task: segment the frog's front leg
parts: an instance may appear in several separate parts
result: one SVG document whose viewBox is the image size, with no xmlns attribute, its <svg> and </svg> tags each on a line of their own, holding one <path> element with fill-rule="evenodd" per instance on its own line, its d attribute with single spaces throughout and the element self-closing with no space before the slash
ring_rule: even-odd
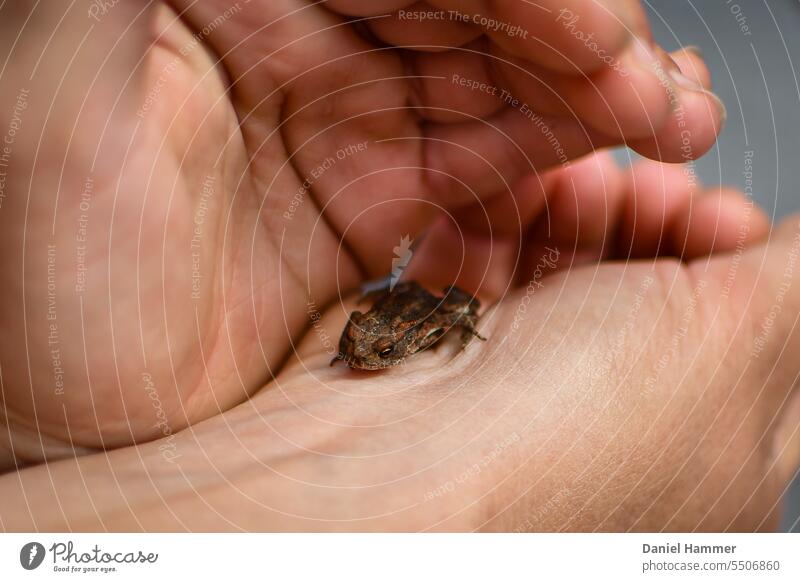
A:
<svg viewBox="0 0 800 582">
<path fill-rule="evenodd" d="M 461 327 L 461 336 L 462 346 L 466 346 L 473 337 L 477 337 L 480 341 L 486 341 L 487 338 L 479 334 L 476 328 L 477 321 L 477 317 L 473 316 L 462 316 L 461 320 L 455 325 Z"/>
<path fill-rule="evenodd" d="M 446 323 L 445 328 L 447 329 L 460 328 L 461 332 L 461 338 L 462 346 L 466 346 L 473 336 L 485 342 L 486 338 L 480 335 L 476 329 L 478 320 L 478 315 L 471 310 L 466 313 L 460 312 L 452 312 L 448 313 L 445 319 Z"/>
<path fill-rule="evenodd" d="M 462 344 L 464 347 L 474 336 L 485 342 L 486 338 L 480 335 L 476 329 L 478 318 L 477 312 L 480 306 L 480 301 L 473 296 L 454 286 L 451 286 L 444 289 L 445 296 L 442 305 L 442 309 L 450 315 L 451 323 L 451 327 L 460 327 Z"/>
</svg>

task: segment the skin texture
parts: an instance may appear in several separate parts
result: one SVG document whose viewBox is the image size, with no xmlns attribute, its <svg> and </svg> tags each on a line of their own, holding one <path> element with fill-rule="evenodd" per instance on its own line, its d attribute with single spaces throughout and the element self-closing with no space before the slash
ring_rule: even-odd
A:
<svg viewBox="0 0 800 582">
<path fill-rule="evenodd" d="M 628 78 L 611 74 L 561 23 L 507 10 L 507 3 L 461 3 L 461 11 L 484 12 L 531 28 L 554 48 L 549 51 L 461 28 L 431 31 L 438 47 L 380 51 L 332 11 L 299 2 L 253 0 L 208 33 L 202 30 L 230 6 L 222 2 L 120 3 L 96 27 L 87 2 L 27 15 L 31 3 L 18 2 L 0 20 L 3 55 L 10 55 L 0 88 L 3 115 L 10 115 L 21 86 L 30 92 L 14 151 L 0 222 L 4 272 L 13 273 L 0 301 L 3 431 L 0 513 L 5 530 L 399 529 L 746 530 L 774 528 L 781 494 L 798 461 L 796 374 L 798 283 L 791 261 L 799 223 L 795 217 L 769 236 L 766 218 L 742 194 L 689 182 L 683 168 L 648 161 L 622 172 L 597 148 L 626 141 L 640 153 L 670 162 L 682 156 L 673 105 L 681 104 L 695 158 L 713 144 L 724 117 L 702 60 L 689 50 L 671 55 L 694 88 L 672 82 L 670 63 L 657 49 L 640 51 L 649 34 L 635 2 L 572 2 L 582 24 L 597 21 L 602 47 L 630 69 Z M 371 374 L 330 366 L 325 338 L 337 337 L 355 306 L 350 294 L 362 281 L 388 272 L 396 241 L 430 228 L 406 274 L 433 289 L 455 283 L 489 306 L 478 327 L 488 342 L 473 342 L 456 359 L 429 349 L 407 366 Z M 505 102 L 473 100 L 476 91 L 427 78 L 440 69 L 495 83 L 536 104 L 563 148 L 570 165 Z M 76 234 L 85 197 L 90 198 L 85 288 L 76 289 Z M 54 300 L 64 391 L 55 394 L 48 305 Z M 295 196 L 324 160 L 344 147 L 345 154 L 297 203 Z M 400 7 L 354 1 L 330 5 L 346 14 Z M 540 287 L 529 284 L 544 255 L 549 258 Z M 401 38 L 415 28 L 399 26 L 391 44 L 421 43 Z"/>
</svg>

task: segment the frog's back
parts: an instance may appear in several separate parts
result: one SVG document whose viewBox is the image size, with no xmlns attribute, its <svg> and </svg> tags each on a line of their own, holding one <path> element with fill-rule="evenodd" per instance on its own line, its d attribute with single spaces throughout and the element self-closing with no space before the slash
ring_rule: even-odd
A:
<svg viewBox="0 0 800 582">
<path fill-rule="evenodd" d="M 395 324 L 412 321 L 419 321 L 425 319 L 435 312 L 441 303 L 441 299 L 434 296 L 415 281 L 399 283 L 391 292 L 376 302 L 372 309 L 383 314 Z"/>
</svg>

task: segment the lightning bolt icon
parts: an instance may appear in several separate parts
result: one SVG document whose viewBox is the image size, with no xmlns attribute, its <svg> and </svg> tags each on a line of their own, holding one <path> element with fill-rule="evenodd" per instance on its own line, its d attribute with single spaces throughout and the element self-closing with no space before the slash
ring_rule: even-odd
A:
<svg viewBox="0 0 800 582">
<path fill-rule="evenodd" d="M 404 235 L 400 241 L 400 245 L 393 248 L 395 258 L 392 259 L 392 266 L 389 290 L 392 290 L 399 280 L 405 268 L 408 264 L 412 256 L 413 252 L 411 248 L 412 244 L 409 235 Z"/>
</svg>

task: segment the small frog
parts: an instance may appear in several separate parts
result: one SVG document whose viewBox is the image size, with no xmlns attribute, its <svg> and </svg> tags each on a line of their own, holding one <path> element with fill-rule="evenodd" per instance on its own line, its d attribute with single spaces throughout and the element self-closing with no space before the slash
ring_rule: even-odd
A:
<svg viewBox="0 0 800 582">
<path fill-rule="evenodd" d="M 399 364 L 408 356 L 426 349 L 432 345 L 451 329 L 457 327 L 461 329 L 462 349 L 473 336 L 485 340 L 475 329 L 478 318 L 477 311 L 480 305 L 478 300 L 454 286 L 444 289 L 444 297 L 436 297 L 414 281 L 400 282 L 390 291 L 384 290 L 367 295 L 377 297 L 372 307 L 367 313 L 353 312 L 341 335 L 338 354 L 331 360 L 331 366 L 338 360 L 344 360 L 350 368 L 365 370 L 378 370 Z"/>
</svg>

